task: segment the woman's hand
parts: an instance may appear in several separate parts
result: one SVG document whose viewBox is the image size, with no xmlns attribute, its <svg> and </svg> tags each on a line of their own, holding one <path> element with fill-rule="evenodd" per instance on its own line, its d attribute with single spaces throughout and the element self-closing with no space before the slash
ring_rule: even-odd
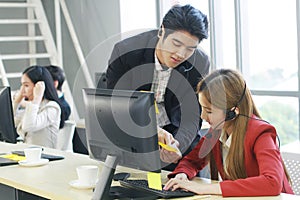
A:
<svg viewBox="0 0 300 200">
<path fill-rule="evenodd" d="M 162 143 L 168 145 L 174 149 L 175 149 L 175 153 L 174 151 L 169 151 L 163 148 L 160 149 L 160 157 L 163 162 L 168 163 L 177 163 L 179 159 L 183 158 L 182 157 L 182 155 L 179 149 L 179 143 L 178 141 L 174 139 L 173 135 L 168 132 L 165 130 L 159 127 L 158 128 L 158 141 Z"/>
<path fill-rule="evenodd" d="M 20 104 L 23 99 L 24 101 L 24 98 L 22 94 L 24 89 L 23 90 L 23 86 L 21 86 L 20 90 L 16 91 L 14 95 L 13 96 L 13 100 L 16 104 Z"/>
<path fill-rule="evenodd" d="M 38 81 L 35 85 L 33 91 L 33 99 L 32 103 L 36 104 L 40 104 L 41 100 L 42 101 L 44 94 L 45 89 L 45 85 L 44 81 Z"/>
<path fill-rule="evenodd" d="M 179 173 L 175 175 L 177 176 L 173 177 L 180 180 L 188 180 L 188 178 L 186 174 L 184 173 Z"/>
<path fill-rule="evenodd" d="M 163 189 L 166 190 L 171 190 L 173 191 L 178 189 L 182 189 L 184 190 L 193 192 L 200 195 L 207 194 L 215 194 L 219 195 L 222 194 L 220 186 L 218 183 L 212 184 L 204 184 L 198 183 L 194 181 L 190 181 L 186 178 L 185 180 L 183 173 L 179 173 L 181 174 L 178 174 L 173 178 L 168 181 L 165 185 Z"/>
</svg>

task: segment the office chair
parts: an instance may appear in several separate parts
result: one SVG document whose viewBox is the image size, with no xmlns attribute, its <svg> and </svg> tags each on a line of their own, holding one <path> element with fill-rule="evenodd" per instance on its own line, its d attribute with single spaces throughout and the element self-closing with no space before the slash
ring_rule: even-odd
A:
<svg viewBox="0 0 300 200">
<path fill-rule="evenodd" d="M 296 195 L 300 195 L 300 155 L 299 153 L 285 152 L 281 152 L 282 157 L 287 169 L 291 179 L 292 183 L 292 188 L 294 192 Z"/>
<path fill-rule="evenodd" d="M 72 142 L 75 130 L 76 123 L 74 122 L 76 121 L 68 120 L 64 122 L 66 123 L 65 124 L 63 128 L 59 130 L 57 141 L 57 149 L 70 152 L 73 152 L 73 144 Z"/>
</svg>

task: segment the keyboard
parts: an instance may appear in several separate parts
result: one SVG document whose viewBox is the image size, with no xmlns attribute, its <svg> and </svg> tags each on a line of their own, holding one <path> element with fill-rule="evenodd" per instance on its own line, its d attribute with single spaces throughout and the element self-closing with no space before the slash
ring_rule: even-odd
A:
<svg viewBox="0 0 300 200">
<path fill-rule="evenodd" d="M 125 179 L 127 180 L 119 180 L 121 186 L 134 189 L 136 190 L 143 191 L 156 195 L 161 198 L 171 198 L 182 197 L 186 197 L 195 195 L 195 193 L 181 190 L 170 191 L 168 190 L 161 190 L 153 189 L 148 187 L 148 181 L 146 180 L 131 180 Z"/>
</svg>

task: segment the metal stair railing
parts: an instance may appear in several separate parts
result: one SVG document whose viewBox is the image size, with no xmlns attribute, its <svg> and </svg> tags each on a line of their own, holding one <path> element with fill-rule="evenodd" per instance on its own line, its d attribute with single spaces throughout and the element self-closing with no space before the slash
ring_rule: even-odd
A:
<svg viewBox="0 0 300 200">
<path fill-rule="evenodd" d="M 28 0 L 28 2 L 30 2 L 34 4 L 36 6 L 34 10 L 35 15 L 37 19 L 43 22 L 44 23 L 40 23 L 39 26 L 41 33 L 46 39 L 44 40 L 46 49 L 49 54 L 51 55 L 50 60 L 51 63 L 56 65 L 58 64 L 57 59 L 58 57 L 56 48 L 55 43 L 53 39 L 48 21 L 46 16 L 44 10 L 41 0 Z"/>
<path fill-rule="evenodd" d="M 3 63 L 1 54 L 0 56 L 0 72 L 2 81 L 4 86 L 9 86 L 9 83 L 6 73 Z"/>
<path fill-rule="evenodd" d="M 89 72 L 88 66 L 87 64 L 83 53 L 74 27 L 69 13 L 66 5 L 65 0 L 58 0 L 61 7 L 62 12 L 64 16 L 68 29 L 71 36 L 72 41 L 79 60 L 80 61 L 80 65 L 86 80 L 88 87 L 95 87 L 95 86 L 92 80 L 91 76 Z"/>
<path fill-rule="evenodd" d="M 36 59 L 41 58 L 48 58 L 51 63 L 56 63 L 57 54 L 56 49 L 48 23 L 45 15 L 44 10 L 41 11 L 42 6 L 41 1 L 35 0 L 28 0 L 27 3 L 23 3 L 17 2 L 12 3 L 0 2 L 0 8 L 23 8 L 31 11 L 32 15 L 36 15 L 36 18 L 12 19 L 0 19 L 0 25 L 28 25 L 28 31 L 30 26 L 33 27 L 39 24 L 41 35 L 20 36 L 16 36 L 12 34 L 7 36 L 0 36 L 0 43 L 11 42 L 27 42 L 32 44 L 35 46 L 37 41 L 42 41 L 45 45 L 46 52 L 38 53 L 34 50 L 34 51 L 30 50 L 30 44 L 29 47 L 29 52 L 23 53 L 25 52 L 10 53 L 6 54 L 2 52 L 1 55 L 0 67 L 1 77 L 3 85 L 10 86 L 8 78 L 14 78 L 21 77 L 22 73 L 7 73 L 5 69 L 6 67 L 4 61 L 15 60 L 20 60 L 29 59 L 31 64 L 36 63 Z"/>
<path fill-rule="evenodd" d="M 8 79 L 11 78 L 21 77 L 22 73 L 7 73 L 5 69 L 5 63 L 2 61 L 9 60 L 29 59 L 31 65 L 36 63 L 36 59 L 41 58 L 45 58 L 49 59 L 50 63 L 58 66 L 63 68 L 61 59 L 58 54 L 58 51 L 55 45 L 50 28 L 41 0 L 27 0 L 26 3 L 13 2 L 8 3 L 0 2 L 0 8 L 27 8 L 27 19 L 0 19 L 0 25 L 12 24 L 27 25 L 28 29 L 28 36 L 0 36 L 0 43 L 9 42 L 27 41 L 29 53 L 3 54 L 5 53 L 0 54 L 0 77 L 2 80 L 3 85 L 10 86 Z M 66 98 L 72 107 L 72 112 L 71 116 L 76 120 L 79 118 L 75 104 L 74 105 L 72 94 L 69 86 L 66 80 L 63 86 Z M 36 42 L 40 41 L 44 42 L 44 45 L 46 52 L 42 53 L 36 53 Z M 36 35 L 36 31 L 35 28 L 37 24 L 41 35 Z M 77 49 L 81 47 L 77 45 L 75 48 Z M 67 21 L 70 25 L 71 20 Z M 72 34 L 76 36 L 75 32 Z M 80 52 L 81 49 L 76 51 Z M 61 52 L 61 49 L 58 50 Z"/>
</svg>

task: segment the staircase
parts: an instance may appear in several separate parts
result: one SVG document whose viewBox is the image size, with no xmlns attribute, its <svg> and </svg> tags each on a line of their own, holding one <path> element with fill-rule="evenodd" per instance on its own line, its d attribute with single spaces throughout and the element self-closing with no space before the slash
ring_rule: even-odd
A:
<svg viewBox="0 0 300 200">
<path fill-rule="evenodd" d="M 0 23 L 1 29 L 6 31 L 1 31 L 0 40 L 0 73 L 3 86 L 10 86 L 13 81 L 20 80 L 21 74 L 24 69 L 30 65 L 43 63 L 52 64 L 57 64 L 57 51 L 47 20 L 42 4 L 40 0 L 30 0 L 22 2 L 18 1 L 14 2 L 10 1 L 4 2 L 0 2 L 0 10 L 1 16 Z"/>
<path fill-rule="evenodd" d="M 0 0 L 0 78 L 1 80 L 0 85 L 6 86 L 10 86 L 12 91 L 18 90 L 20 86 L 20 80 L 23 70 L 32 65 L 48 65 L 50 64 L 62 67 L 60 63 L 62 62 L 59 57 L 57 48 L 56 47 L 41 0 L 8 0 L 5 2 Z M 72 94 L 67 82 L 65 81 L 63 89 L 64 89 L 65 97 L 72 107 L 72 111 L 71 118 L 76 119 L 78 118 L 78 114 L 72 98 Z"/>
</svg>

